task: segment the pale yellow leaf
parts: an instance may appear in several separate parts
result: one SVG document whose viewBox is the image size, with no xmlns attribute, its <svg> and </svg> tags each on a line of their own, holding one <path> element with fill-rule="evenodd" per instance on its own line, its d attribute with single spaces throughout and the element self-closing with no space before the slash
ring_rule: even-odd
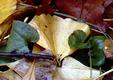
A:
<svg viewBox="0 0 113 80">
<path fill-rule="evenodd" d="M 37 22 L 37 26 L 34 26 L 38 28 L 36 29 L 39 29 L 40 34 L 41 38 L 40 39 L 37 43 L 43 47 L 48 48 L 46 49 L 51 49 L 54 55 L 58 58 L 62 59 L 75 51 L 76 49 L 73 50 L 72 48 L 71 50 L 68 44 L 68 38 L 73 31 L 78 30 L 83 30 L 87 35 L 87 37 L 90 33 L 90 29 L 88 25 L 87 24 L 78 22 L 73 20 L 69 18 L 64 19 L 60 17 L 53 15 L 55 16 L 52 16 L 43 14 L 39 16 L 35 16 L 34 20 L 35 22 L 36 24 Z"/>
<path fill-rule="evenodd" d="M 16 8 L 17 0 L 0 0 L 0 24 L 3 23 L 6 18 L 8 18 L 8 16 L 9 16 L 14 12 Z"/>
</svg>

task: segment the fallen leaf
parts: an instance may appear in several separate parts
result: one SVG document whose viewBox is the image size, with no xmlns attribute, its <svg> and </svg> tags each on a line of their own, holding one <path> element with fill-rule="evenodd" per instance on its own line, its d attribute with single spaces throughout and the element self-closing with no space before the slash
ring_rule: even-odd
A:
<svg viewBox="0 0 113 80">
<path fill-rule="evenodd" d="M 8 52 L 16 51 L 17 52 L 29 52 L 30 51 L 28 47 L 28 45 L 30 42 L 34 43 L 38 41 L 39 37 L 38 33 L 34 28 L 27 24 L 23 22 L 19 21 L 14 21 L 12 27 L 11 33 L 9 38 L 8 39 L 6 47 L 2 48 L 4 49 L 1 48 L 1 51 Z"/>
<path fill-rule="evenodd" d="M 21 77 L 14 72 L 14 71 L 10 69 L 11 70 L 9 70 L 5 72 L 0 72 L 0 80 L 21 80 Z"/>
<path fill-rule="evenodd" d="M 2 19 L 0 25 L 0 39 L 2 39 L 3 40 L 5 36 L 7 36 L 9 34 L 12 27 L 11 25 L 12 25 L 13 20 L 19 20 L 24 21 L 25 18 L 28 17 L 28 20 L 25 22 L 29 22 L 31 20 L 35 13 L 35 8 L 34 8 L 30 6 L 22 5 L 24 3 L 22 1 L 18 0 L 19 1 L 15 0 L 8 0 L 4 1 L 2 0 L 2 3 L 4 4 L 0 5 L 1 7 L 2 8 L 6 7 L 6 9 L 3 9 L 0 11 L 1 14 L 4 14 L 4 16 L 2 15 L 0 16 L 4 18 L 4 19 L 0 18 L 1 19 Z"/>
<path fill-rule="evenodd" d="M 105 45 L 104 44 L 105 38 L 106 40 L 105 36 L 94 36 L 90 37 L 90 38 L 88 42 L 91 47 L 90 50 L 92 52 L 90 52 L 92 63 L 92 65 L 98 67 L 104 64 L 105 62 L 104 49 Z"/>
<path fill-rule="evenodd" d="M 64 60 L 62 64 L 62 67 L 61 68 L 57 68 L 57 71 L 56 76 L 54 80 L 94 80 L 99 76 L 100 72 L 97 70 L 93 69 L 91 70 L 92 72 L 92 78 L 90 78 L 91 74 L 90 73 L 90 68 L 84 65 L 78 61 L 73 58 L 69 57 L 65 58 L 64 59 Z"/>
<path fill-rule="evenodd" d="M 45 42 L 48 44 L 46 44 L 47 46 L 46 47 L 48 47 L 48 49 L 51 49 L 54 55 L 59 59 L 59 58 L 62 59 L 75 51 L 76 50 L 70 49 L 70 48 L 68 44 L 68 38 L 71 34 L 72 33 L 74 32 L 72 31 L 78 30 L 82 30 L 86 33 L 87 37 L 90 33 L 90 29 L 88 25 L 83 23 L 77 22 L 73 20 L 68 18 L 66 19 L 61 18 L 57 16 L 54 16 L 46 15 L 43 14 L 39 16 L 35 16 L 34 20 L 37 24 L 37 30 L 38 28 L 42 37 L 43 35 L 43 39 L 45 39 L 45 41 L 43 40 L 44 42 L 41 42 L 42 40 L 39 40 L 39 42 L 36 42 L 43 47 L 44 46 L 44 47 L 46 46 L 44 45 L 39 43 L 43 43 Z"/>
<path fill-rule="evenodd" d="M 35 61 L 30 61 L 25 59 L 21 59 L 21 60 L 16 61 L 12 63 L 7 64 L 3 64 L 9 67 L 9 70 L 8 70 L 4 72 L 0 72 L 0 79 L 5 78 L 7 80 L 16 80 L 14 79 L 19 80 L 45 80 L 45 79 L 49 80 L 53 80 L 54 77 L 56 72 L 56 63 L 53 61 L 49 60 L 39 59 Z M 1 64 L 0 66 L 2 66 Z"/>
<path fill-rule="evenodd" d="M 22 80 L 36 80 L 35 77 L 35 61 L 33 61 L 30 67 L 30 68 L 25 75 Z"/>
<path fill-rule="evenodd" d="M 32 52 L 34 53 L 38 53 L 44 50 L 44 48 L 37 44 L 35 44 L 34 43 Z"/>
<path fill-rule="evenodd" d="M 5 0 L 0 0 L 0 15 L 1 13 L 0 18 L 0 24 L 4 22 L 5 19 L 9 17 L 13 12 L 14 14 L 14 12 L 16 8 L 17 0 L 7 0 L 3 1 Z"/>
<path fill-rule="evenodd" d="M 94 1 L 88 0 L 55 0 L 56 2 L 57 8 L 62 12 L 66 13 L 75 17 L 79 19 L 81 19 L 85 21 L 93 24 L 100 27 L 101 29 L 105 31 L 108 26 L 109 28 L 108 23 L 104 22 L 103 19 L 103 14 L 105 10 L 106 7 L 113 2 L 113 0 L 92 0 Z"/>
<path fill-rule="evenodd" d="M 106 38 L 104 45 L 105 45 L 104 50 L 104 51 L 106 58 L 113 59 L 113 42 L 111 40 L 107 39 Z"/>
<path fill-rule="evenodd" d="M 81 30 L 77 30 L 75 31 L 69 36 L 68 43 L 71 49 L 72 47 L 72 49 L 75 48 L 80 49 L 87 48 L 88 45 L 85 43 L 83 42 L 85 41 L 87 37 L 85 33 L 86 32 L 84 32 Z"/>
</svg>

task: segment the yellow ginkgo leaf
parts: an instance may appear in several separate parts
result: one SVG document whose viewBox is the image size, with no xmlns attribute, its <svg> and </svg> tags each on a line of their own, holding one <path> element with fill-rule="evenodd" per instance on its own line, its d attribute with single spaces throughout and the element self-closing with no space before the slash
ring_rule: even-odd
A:
<svg viewBox="0 0 113 80">
<path fill-rule="evenodd" d="M 13 13 L 16 8 L 17 0 L 0 0 L 0 24 L 3 23 L 6 18 L 8 18 L 8 16 L 9 16 Z"/>
<path fill-rule="evenodd" d="M 68 44 L 68 38 L 73 31 L 78 30 L 82 30 L 86 33 L 87 37 L 90 33 L 90 29 L 88 25 L 87 24 L 78 22 L 73 20 L 69 18 L 64 19 L 60 17 L 56 16 L 54 16 L 42 14 L 43 15 L 37 16 L 35 16 L 34 20 L 37 24 L 38 29 L 37 27 L 38 30 L 39 28 L 40 36 L 43 38 L 40 38 L 39 42 L 36 42 L 40 45 L 46 48 L 51 49 L 54 55 L 59 59 L 59 58 L 62 59 L 75 51 L 76 49 L 73 50 L 72 48 L 71 50 Z M 45 46 L 45 42 L 47 43 Z"/>
</svg>

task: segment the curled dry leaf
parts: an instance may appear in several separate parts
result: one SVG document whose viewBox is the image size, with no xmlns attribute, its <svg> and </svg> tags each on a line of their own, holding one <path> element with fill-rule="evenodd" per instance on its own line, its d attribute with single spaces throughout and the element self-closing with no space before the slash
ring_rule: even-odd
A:
<svg viewBox="0 0 113 80">
<path fill-rule="evenodd" d="M 88 25 L 83 23 L 77 22 L 73 20 L 68 18 L 64 19 L 60 17 L 56 16 L 52 16 L 43 14 L 39 16 L 35 16 L 34 20 L 37 24 L 36 28 L 37 27 L 38 30 L 39 28 L 40 36 L 42 36 L 42 38 L 38 41 L 40 42 L 37 42 L 39 45 L 48 49 L 51 49 L 54 55 L 59 59 L 59 58 L 62 59 L 75 51 L 74 49 L 70 49 L 69 45 L 68 44 L 68 38 L 73 31 L 78 30 L 82 30 L 86 33 L 87 37 L 90 33 L 90 29 Z"/>
<path fill-rule="evenodd" d="M 94 80 L 99 76 L 100 72 L 98 70 L 92 69 L 92 79 L 89 77 L 91 76 L 90 72 L 90 68 L 84 65 L 78 61 L 73 58 L 69 57 L 66 58 L 65 57 L 61 68 L 57 68 L 57 71 L 56 76 L 54 80 Z"/>
<path fill-rule="evenodd" d="M 111 40 L 107 39 L 106 38 L 104 45 L 105 43 L 105 47 L 104 50 L 106 58 L 113 59 L 113 42 Z"/>
</svg>

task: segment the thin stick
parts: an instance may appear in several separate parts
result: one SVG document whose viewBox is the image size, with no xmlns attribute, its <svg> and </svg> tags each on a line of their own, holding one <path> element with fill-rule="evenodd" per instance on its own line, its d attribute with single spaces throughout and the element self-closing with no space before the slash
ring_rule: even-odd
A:
<svg viewBox="0 0 113 80">
<path fill-rule="evenodd" d="M 102 74 L 98 77 L 97 76 L 96 80 L 112 72 L 113 72 L 113 69 L 110 70 Z"/>
<path fill-rule="evenodd" d="M 111 27 L 108 28 L 113 31 L 113 28 Z"/>
<path fill-rule="evenodd" d="M 90 67 L 90 79 L 92 80 L 92 60 L 91 53 L 90 49 L 88 53 L 89 57 Z"/>
<path fill-rule="evenodd" d="M 31 58 L 44 59 L 48 59 L 53 60 L 55 58 L 52 56 L 48 55 L 44 55 L 33 53 L 22 53 L 12 52 L 14 53 L 6 52 L 0 52 L 0 57 L 12 57 L 23 58 L 23 57 L 27 58 Z"/>
<path fill-rule="evenodd" d="M 113 19 L 102 19 L 105 21 L 110 22 L 108 21 L 113 21 Z"/>
<path fill-rule="evenodd" d="M 76 21 L 79 20 L 73 16 L 66 14 L 58 12 L 54 12 L 55 16 L 56 15 L 67 17 L 72 19 Z"/>
<path fill-rule="evenodd" d="M 30 4 L 25 4 L 20 2 L 18 5 L 20 5 L 33 8 L 36 9 L 38 8 L 38 6 L 28 5 Z"/>
</svg>

